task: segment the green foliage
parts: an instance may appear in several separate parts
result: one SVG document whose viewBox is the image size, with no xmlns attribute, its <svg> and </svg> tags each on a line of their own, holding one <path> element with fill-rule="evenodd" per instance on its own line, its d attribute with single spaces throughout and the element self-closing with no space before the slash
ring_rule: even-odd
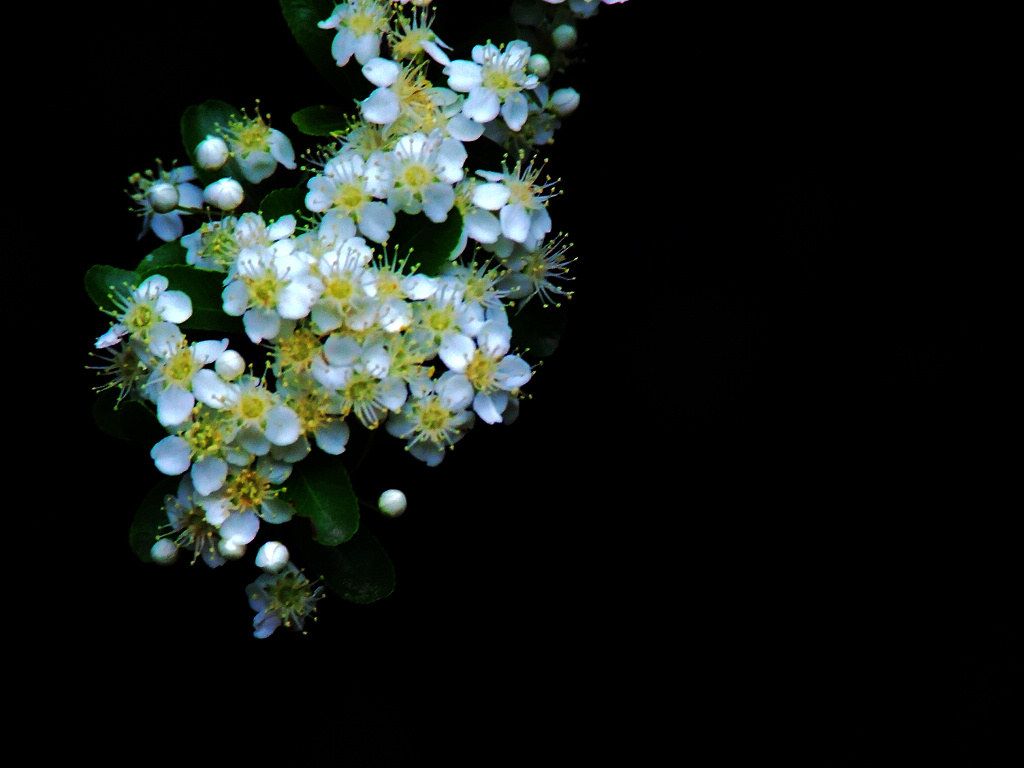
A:
<svg viewBox="0 0 1024 768">
<path fill-rule="evenodd" d="M 119 268 L 107 265 L 94 265 L 87 270 L 84 278 L 86 291 L 91 300 L 102 310 L 113 311 L 118 311 L 118 305 L 111 299 L 111 295 L 119 294 L 123 295 L 138 287 L 142 280 L 138 272 Z"/>
<path fill-rule="evenodd" d="M 338 457 L 316 451 L 295 465 L 288 482 L 287 491 L 281 496 L 293 504 L 296 515 L 310 518 L 313 529 L 313 537 L 316 542 L 329 546 L 339 544 L 352 538 L 359 526 L 359 505 L 346 470 Z"/>
<path fill-rule="evenodd" d="M 224 272 L 202 269 L 183 264 L 163 267 L 158 272 L 169 280 L 169 290 L 183 291 L 190 297 L 192 304 L 192 316 L 179 326 L 184 330 L 194 329 L 227 333 L 244 333 L 244 328 L 241 318 L 226 315 L 223 310 L 222 297 Z"/>
<path fill-rule="evenodd" d="M 335 546 L 322 546 L 306 536 L 300 536 L 296 542 L 301 557 L 309 572 L 319 577 L 328 588 L 343 599 L 358 604 L 368 604 L 384 598 L 393 592 L 396 582 L 394 566 L 387 554 L 374 536 L 365 530 L 359 530 L 345 543 Z"/>
<path fill-rule="evenodd" d="M 171 265 L 185 265 L 187 250 L 177 240 L 164 244 L 143 258 L 135 271 L 144 279 L 151 274 L 159 272 L 164 268 Z"/>
<path fill-rule="evenodd" d="M 347 130 L 349 126 L 349 121 L 343 110 L 337 107 L 324 105 L 317 105 L 304 108 L 294 113 L 291 118 L 298 130 L 307 135 L 321 137 L 329 137 L 338 132 Z"/>
<path fill-rule="evenodd" d="M 307 190 L 304 185 L 301 187 L 278 189 L 271 192 L 260 202 L 259 212 L 268 224 L 286 215 L 309 215 L 304 203 Z"/>
<path fill-rule="evenodd" d="M 418 272 L 430 276 L 437 276 L 444 265 L 452 261 L 452 255 L 461 240 L 463 225 L 462 217 L 458 210 L 453 208 L 444 222 L 434 223 L 423 213 L 412 215 L 402 212 L 396 212 L 396 224 L 390 235 L 387 243 L 389 250 L 397 245 L 400 258 L 408 255 L 411 248 L 410 264 L 419 264 Z"/>
<path fill-rule="evenodd" d="M 334 0 L 280 0 L 281 10 L 293 36 L 312 64 L 333 90 L 344 100 L 360 98 L 347 70 L 352 67 L 339 67 L 331 54 L 331 48 L 336 33 L 335 29 L 319 29 L 318 23 L 329 18 L 335 7 Z"/>
</svg>

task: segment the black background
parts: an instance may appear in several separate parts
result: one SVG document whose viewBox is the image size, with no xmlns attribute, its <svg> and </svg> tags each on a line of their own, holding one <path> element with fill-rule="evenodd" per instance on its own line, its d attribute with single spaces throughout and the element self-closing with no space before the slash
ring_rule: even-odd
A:
<svg viewBox="0 0 1024 768">
<path fill-rule="evenodd" d="M 58 636 L 72 701 L 101 684 L 118 687 L 120 705 L 199 696 L 237 711 L 282 704 L 314 732 L 333 734 L 366 763 L 416 764 L 417 755 L 490 756 L 544 747 L 566 757 L 623 746 L 633 758 L 664 742 L 681 761 L 711 747 L 720 755 L 811 756 L 817 765 L 898 765 L 929 745 L 998 765 L 990 741 L 1007 723 L 996 695 L 1005 687 L 1010 597 L 1009 509 L 995 490 L 1008 465 L 989 437 L 1006 414 L 985 339 L 996 309 L 981 290 L 988 275 L 963 227 L 963 117 L 981 106 L 964 64 L 966 32 L 937 31 L 920 19 L 679 14 L 657 17 L 635 0 L 580 23 L 583 60 L 564 77 L 583 100 L 545 155 L 564 192 L 549 211 L 575 243 L 574 296 L 561 348 L 539 368 L 517 424 L 475 429 L 437 469 L 428 469 L 392 445 L 356 487 L 369 500 L 392 484 L 407 490 L 410 509 L 400 520 L 364 519 L 396 562 L 396 593 L 369 607 L 325 599 L 308 634 L 253 640 L 243 587 L 257 575 L 248 559 L 219 569 L 142 566 L 126 547 L 133 508 L 158 476 L 145 452 L 108 438 L 92 426 L 88 351 L 107 323 L 80 291 L 80 276 L 92 262 L 129 267 L 159 243 L 140 241 L 124 190 L 127 176 L 161 159 L 183 159 L 176 124 L 184 107 L 212 97 L 250 108 L 255 99 L 298 144 L 289 113 L 327 98 L 272 3 L 187 3 L 117 15 L 100 12 L 55 30 L 61 73 L 31 81 L 46 140 L 29 159 L 47 212 L 44 233 L 30 233 L 28 267 L 55 256 L 66 282 L 54 370 L 61 452 L 50 461 L 61 481 L 39 480 L 46 524 L 30 533 L 31 551 L 58 552 L 45 636 Z M 437 32 L 453 41 L 471 24 L 439 0 Z M 49 334 L 58 324 L 44 309 L 35 327 Z"/>
</svg>

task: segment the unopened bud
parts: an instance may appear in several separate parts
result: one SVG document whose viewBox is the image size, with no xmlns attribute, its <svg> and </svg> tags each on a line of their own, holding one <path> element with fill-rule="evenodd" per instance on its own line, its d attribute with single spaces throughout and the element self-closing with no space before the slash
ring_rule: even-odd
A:
<svg viewBox="0 0 1024 768">
<path fill-rule="evenodd" d="M 231 381 L 241 375 L 245 370 L 245 362 L 243 358 L 237 351 L 229 349 L 224 352 L 214 363 L 215 372 L 226 381 Z"/>
<path fill-rule="evenodd" d="M 547 57 L 540 53 L 529 56 L 527 66 L 527 71 L 535 75 L 541 80 L 547 79 L 551 71 L 550 63 Z"/>
<path fill-rule="evenodd" d="M 391 517 L 396 517 L 402 514 L 406 510 L 407 504 L 407 500 L 405 495 L 401 490 L 391 489 L 382 493 L 379 499 L 378 505 L 381 512 L 385 515 Z"/>
<path fill-rule="evenodd" d="M 577 41 L 577 33 L 574 26 L 566 24 L 561 24 L 552 31 L 552 42 L 558 50 L 568 50 L 574 47 Z"/>
<path fill-rule="evenodd" d="M 197 147 L 195 153 L 196 164 L 207 170 L 218 170 L 227 162 L 229 155 L 229 149 L 227 143 L 220 137 L 208 135 Z"/>
<path fill-rule="evenodd" d="M 555 91 L 550 98 L 550 109 L 557 115 L 561 117 L 567 116 L 576 110 L 580 102 L 580 95 L 574 88 L 563 88 Z"/>
<path fill-rule="evenodd" d="M 282 570 L 289 560 L 289 554 L 288 550 L 282 543 L 275 541 L 271 541 L 264 544 L 257 553 L 255 560 L 255 564 L 266 572 L 276 573 Z"/>
<path fill-rule="evenodd" d="M 155 213 L 162 214 L 169 213 L 177 208 L 179 200 L 179 194 L 175 186 L 167 182 L 158 182 L 149 188 L 147 195 L 147 199 L 150 206 Z"/>
<path fill-rule="evenodd" d="M 172 541 L 166 538 L 162 538 L 155 542 L 150 551 L 150 555 L 153 561 L 161 565 L 170 565 L 176 561 L 178 554 L 178 549 Z"/>
<path fill-rule="evenodd" d="M 246 545 L 230 538 L 223 538 L 218 541 L 217 547 L 220 554 L 225 558 L 229 560 L 236 560 L 241 558 L 246 553 Z"/>
<path fill-rule="evenodd" d="M 203 194 L 204 201 L 222 210 L 228 211 L 237 208 L 244 199 L 244 192 L 242 186 L 236 181 L 230 178 L 223 178 L 207 186 Z"/>
</svg>

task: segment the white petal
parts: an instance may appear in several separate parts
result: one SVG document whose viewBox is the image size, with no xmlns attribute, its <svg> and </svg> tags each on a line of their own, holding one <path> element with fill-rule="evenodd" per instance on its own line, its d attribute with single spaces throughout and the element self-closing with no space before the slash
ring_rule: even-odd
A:
<svg viewBox="0 0 1024 768">
<path fill-rule="evenodd" d="M 260 519 L 254 510 L 247 510 L 243 512 L 239 512 L 229 515 L 220 525 L 219 532 L 222 537 L 230 540 L 234 543 L 243 545 L 251 543 L 255 538 L 259 529 Z"/>
<path fill-rule="evenodd" d="M 472 339 L 462 334 L 449 334 L 441 342 L 438 354 L 442 361 L 448 369 L 461 373 L 465 371 L 476 350 L 476 346 Z"/>
<path fill-rule="evenodd" d="M 331 420 L 319 428 L 315 434 L 316 443 L 321 450 L 332 455 L 339 455 L 344 452 L 350 433 L 347 423 L 342 420 Z"/>
<path fill-rule="evenodd" d="M 191 392 L 177 386 L 164 389 L 156 399 L 158 420 L 164 426 L 174 426 L 182 423 L 188 418 L 195 404 L 195 399 Z"/>
<path fill-rule="evenodd" d="M 189 319 L 192 313 L 192 305 L 190 297 L 182 291 L 164 291 L 157 300 L 155 307 L 157 312 L 164 321 L 175 323 L 182 323 Z"/>
<path fill-rule="evenodd" d="M 478 87 L 471 91 L 462 108 L 464 114 L 479 123 L 487 123 L 496 118 L 500 110 L 500 102 L 498 96 L 493 92 L 482 87 Z"/>
<path fill-rule="evenodd" d="M 366 62 L 362 68 L 362 72 L 366 79 L 379 88 L 387 88 L 396 82 L 401 71 L 400 65 L 393 61 L 379 57 L 375 57 Z"/>
<path fill-rule="evenodd" d="M 302 431 L 301 424 L 297 415 L 291 408 L 282 405 L 272 407 L 268 413 L 265 434 L 268 440 L 274 445 L 283 446 L 289 445 L 297 440 Z"/>
<path fill-rule="evenodd" d="M 397 95 L 388 88 L 379 88 L 374 91 L 361 104 L 361 110 L 364 119 L 372 123 L 387 124 L 394 122 L 399 117 L 401 110 L 401 104 Z"/>
<path fill-rule="evenodd" d="M 510 129 L 514 131 L 519 131 L 526 122 L 528 115 L 528 105 L 524 96 L 520 93 L 515 93 L 505 100 L 501 108 L 501 113 Z"/>
<path fill-rule="evenodd" d="M 510 190 L 504 183 L 498 183 L 488 182 L 474 187 L 472 200 L 473 204 L 483 209 L 490 211 L 496 211 L 501 209 L 508 202 L 510 195 Z"/>
<path fill-rule="evenodd" d="M 211 456 L 201 456 L 192 464 L 191 475 L 195 489 L 200 494 L 206 496 L 212 494 L 221 488 L 227 478 L 228 465 L 223 459 Z"/>
<path fill-rule="evenodd" d="M 529 234 L 530 228 L 530 216 L 520 203 L 503 206 L 499 214 L 503 234 L 510 239 L 519 243 L 525 242 Z"/>
<path fill-rule="evenodd" d="M 150 454 L 158 470 L 164 474 L 173 476 L 181 474 L 189 468 L 191 461 L 190 449 L 186 441 L 180 437 L 175 435 L 164 438 L 155 444 Z"/>
</svg>

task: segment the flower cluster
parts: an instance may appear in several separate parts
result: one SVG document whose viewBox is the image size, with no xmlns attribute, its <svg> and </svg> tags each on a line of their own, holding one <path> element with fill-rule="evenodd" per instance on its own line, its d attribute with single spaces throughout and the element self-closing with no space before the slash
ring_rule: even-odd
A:
<svg viewBox="0 0 1024 768">
<path fill-rule="evenodd" d="M 167 434 L 149 448 L 156 470 L 177 480 L 176 492 L 164 495 L 164 520 L 148 557 L 169 564 L 182 549 L 214 568 L 243 555 L 265 525 L 285 524 L 298 512 L 284 485 L 314 448 L 331 457 L 345 453 L 353 429 L 378 429 L 402 441 L 410 454 L 432 468 L 477 424 L 509 423 L 517 417 L 522 388 L 533 378 L 532 365 L 516 352 L 512 314 L 538 295 L 545 305 L 571 294 L 561 286 L 569 263 L 562 235 L 553 237 L 548 204 L 556 192 L 526 148 L 549 142 L 559 120 L 574 109 L 580 97 L 571 89 L 547 90 L 552 63 L 523 40 L 476 45 L 467 59 L 452 58 L 423 2 L 393 4 L 384 0 L 351 0 L 340 3 L 318 27 L 335 31 L 330 51 L 339 67 L 359 65 L 369 87 L 358 116 L 331 133 L 334 142 L 319 148 L 304 180 L 304 212 L 274 216 L 243 209 L 246 192 L 270 178 L 279 166 L 296 170 L 291 141 L 261 118 L 234 113 L 207 131 L 197 129 L 192 166 L 134 176 L 135 199 L 149 229 L 179 250 L 160 253 L 160 266 L 146 269 L 137 285 L 112 286 L 105 309 L 113 320 L 94 345 L 109 357 L 110 386 L 148 408 Z M 276 540 L 263 546 L 255 562 L 266 571 L 248 589 L 256 637 L 266 637 L 281 625 L 300 629 L 322 595 L 290 561 L 287 549 Z M 496 141 L 517 153 L 499 169 L 471 170 L 469 149 L 476 141 Z M 399 232 L 403 221 L 438 241 L 425 268 Z M 238 337 L 188 339 L 184 326 L 216 331 L 237 323 Z M 404 494 L 392 489 L 381 512 L 398 516 L 407 506 Z M 267 351 L 262 372 L 236 347 L 252 343 Z M 212 306 L 206 293 L 182 290 L 194 278 L 220 295 Z M 579 18 L 590 16 L 598 3 L 569 1 Z M 208 220 L 184 235 L 186 216 L 202 211 Z M 328 521 L 340 531 L 350 509 Z M 427 75 L 432 67 L 445 82 L 437 87 Z M 341 503 L 333 490 L 323 506 Z"/>
</svg>

